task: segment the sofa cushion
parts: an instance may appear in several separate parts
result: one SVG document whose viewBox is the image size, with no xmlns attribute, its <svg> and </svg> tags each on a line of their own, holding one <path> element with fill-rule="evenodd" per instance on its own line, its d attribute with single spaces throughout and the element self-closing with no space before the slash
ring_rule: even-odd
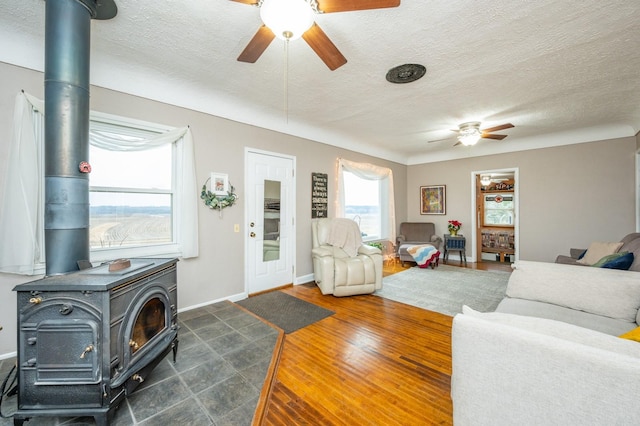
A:
<svg viewBox="0 0 640 426">
<path fill-rule="evenodd" d="M 469 307 L 464 305 L 462 310 L 464 315 L 468 315 L 488 321 L 502 324 L 526 331 L 536 333 L 561 339 L 603 350 L 631 356 L 635 358 L 640 358 L 640 345 L 636 345 L 631 342 L 626 342 L 618 337 L 559 321 L 549 319 L 517 315 L 496 312 L 490 313 L 484 313 L 476 311 Z"/>
<path fill-rule="evenodd" d="M 621 241 L 623 244 L 624 245 L 634 240 L 635 239 L 640 238 L 640 233 L 636 232 L 635 233 L 631 233 L 622 238 Z"/>
<path fill-rule="evenodd" d="M 640 272 L 640 238 L 636 238 L 626 243 L 621 247 L 619 251 L 626 251 L 634 253 L 634 261 L 629 269 L 631 271 Z"/>
<path fill-rule="evenodd" d="M 630 322 L 635 322 L 640 306 L 640 274 L 630 273 L 626 271 L 598 268 L 586 268 L 581 266 L 565 265 L 560 264 L 519 260 L 513 264 L 513 270 L 507 286 L 506 295 L 510 297 L 545 302 L 578 310 Z"/>
<path fill-rule="evenodd" d="M 629 252 L 618 252 L 604 257 L 594 264 L 593 267 L 598 267 L 611 269 L 628 270 L 632 264 L 634 260 L 634 254 Z"/>
<path fill-rule="evenodd" d="M 577 310 L 548 303 L 515 298 L 505 297 L 496 308 L 496 312 L 508 314 L 514 314 L 548 319 L 560 321 L 615 336 L 619 335 L 635 328 L 639 325 L 635 322 L 629 322 Z"/>
<path fill-rule="evenodd" d="M 640 327 L 637 327 L 625 333 L 619 336 L 619 337 L 640 342 Z"/>
<path fill-rule="evenodd" d="M 617 252 L 623 244 L 622 242 L 593 242 L 591 244 L 582 258 L 576 262 L 584 265 L 592 265 L 599 261 L 603 257 Z"/>
</svg>

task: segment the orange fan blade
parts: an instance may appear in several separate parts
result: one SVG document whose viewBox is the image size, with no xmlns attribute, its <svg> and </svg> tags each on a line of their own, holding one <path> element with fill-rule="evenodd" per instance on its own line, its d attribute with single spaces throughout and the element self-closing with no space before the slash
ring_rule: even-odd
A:
<svg viewBox="0 0 640 426">
<path fill-rule="evenodd" d="M 256 5 L 258 4 L 258 0 L 230 0 L 237 2 L 250 5 Z"/>
<path fill-rule="evenodd" d="M 302 37 L 329 68 L 332 71 L 347 63 L 346 59 L 324 32 L 315 22 L 312 27 L 303 34 Z"/>
<path fill-rule="evenodd" d="M 255 63 L 273 40 L 275 38 L 275 34 L 270 29 L 264 25 L 262 25 L 252 39 L 239 56 L 237 60 L 242 62 Z"/>
<path fill-rule="evenodd" d="M 318 0 L 318 9 L 325 13 L 352 11 L 374 9 L 397 7 L 400 5 L 400 0 Z"/>
<path fill-rule="evenodd" d="M 507 137 L 507 135 L 493 134 L 482 133 L 481 137 L 485 139 L 489 139 L 502 140 Z"/>
<path fill-rule="evenodd" d="M 489 128 L 484 129 L 480 130 L 484 133 L 489 133 L 514 127 L 514 125 L 510 123 L 507 123 L 505 124 Z"/>
</svg>

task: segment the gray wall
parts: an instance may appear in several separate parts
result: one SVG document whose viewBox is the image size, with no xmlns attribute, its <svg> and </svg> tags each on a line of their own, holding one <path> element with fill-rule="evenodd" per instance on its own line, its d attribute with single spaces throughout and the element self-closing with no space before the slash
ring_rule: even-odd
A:
<svg viewBox="0 0 640 426">
<path fill-rule="evenodd" d="M 311 172 L 320 172 L 329 174 L 330 214 L 335 198 L 335 165 L 338 157 L 392 168 L 395 181 L 396 215 L 401 221 L 406 215 L 406 166 L 331 146 L 254 127 L 186 109 L 100 88 L 93 87 L 91 94 L 91 109 L 97 111 L 178 127 L 190 125 L 194 138 L 196 161 L 196 171 L 200 187 L 213 171 L 227 174 L 241 199 L 237 205 L 223 210 L 223 218 L 200 203 L 199 213 L 200 255 L 197 259 L 182 260 L 178 263 L 179 293 L 179 307 L 183 308 L 228 298 L 244 292 L 244 237 L 246 228 L 244 224 L 244 148 L 248 147 L 295 156 L 297 160 L 296 182 L 297 192 L 296 230 L 297 234 L 296 277 L 308 276 L 313 272 L 310 254 L 311 242 Z M 43 99 L 43 74 L 10 65 L 0 63 L 0 200 L 6 171 L 15 97 L 21 89 Z M 15 294 L 11 291 L 14 285 L 40 277 L 26 277 L 0 274 L 0 324 L 5 328 L 0 333 L 0 355 L 15 351 L 15 325 L 16 319 Z M 233 230 L 234 224 L 240 224 L 241 232 L 236 234 Z"/>
<path fill-rule="evenodd" d="M 244 292 L 244 175 L 244 148 L 249 147 L 297 156 L 297 231 L 296 276 L 303 277 L 312 273 L 310 220 L 311 172 L 320 172 L 329 174 L 330 209 L 335 200 L 335 164 L 338 157 L 390 167 L 394 173 L 397 221 L 434 221 L 439 234 L 446 232 L 446 220 L 455 219 L 469 225 L 471 212 L 471 173 L 476 171 L 519 167 L 520 207 L 520 259 L 552 261 L 558 253 L 568 253 L 570 246 L 586 247 L 592 241 L 615 241 L 635 229 L 635 152 L 640 143 L 640 136 L 585 144 L 436 163 L 407 166 L 342 149 L 117 92 L 93 87 L 90 106 L 94 110 L 174 126 L 190 125 L 194 136 L 199 185 L 203 184 L 212 171 L 227 173 L 240 196 L 238 205 L 224 210 L 223 218 L 199 204 L 200 258 L 179 261 L 179 304 L 182 308 L 224 299 Z M 43 74 L 0 62 L 0 193 L 5 178 L 15 96 L 22 89 L 38 97 L 43 98 Z M 15 351 L 16 302 L 12 287 L 35 278 L 0 274 L 0 324 L 5 328 L 0 333 L 0 356 Z M 447 216 L 424 216 L 419 214 L 419 186 L 433 184 L 447 184 Z M 232 226 L 238 223 L 243 231 L 235 234 Z M 470 229 L 463 227 L 463 233 L 468 234 Z"/>
<path fill-rule="evenodd" d="M 461 232 L 468 237 L 473 234 L 471 227 L 472 198 L 471 177 L 473 172 L 502 169 L 519 168 L 519 234 L 520 238 L 519 259 L 552 262 L 558 254 L 568 254 L 571 247 L 587 247 L 592 241 L 619 241 L 625 234 L 635 231 L 635 165 L 636 137 L 619 139 L 489 156 L 410 166 L 408 170 L 408 221 L 433 221 L 439 234 L 446 233 L 448 220 L 460 220 L 463 224 Z M 419 186 L 446 184 L 446 216 L 420 215 Z M 469 241 L 466 253 L 471 253 Z"/>
</svg>

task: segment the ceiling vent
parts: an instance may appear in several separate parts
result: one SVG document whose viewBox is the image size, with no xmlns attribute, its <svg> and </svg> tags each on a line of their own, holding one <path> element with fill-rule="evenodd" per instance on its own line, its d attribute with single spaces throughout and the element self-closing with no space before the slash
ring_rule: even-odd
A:
<svg viewBox="0 0 640 426">
<path fill-rule="evenodd" d="M 423 77 L 426 73 L 426 69 L 423 65 L 417 64 L 405 64 L 403 65 L 397 66 L 389 70 L 386 75 L 386 80 L 392 83 L 400 84 L 413 82 Z"/>
</svg>

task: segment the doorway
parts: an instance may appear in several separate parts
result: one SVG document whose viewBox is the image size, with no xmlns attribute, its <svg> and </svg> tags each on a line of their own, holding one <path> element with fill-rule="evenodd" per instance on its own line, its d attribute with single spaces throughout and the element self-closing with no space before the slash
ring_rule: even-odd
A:
<svg viewBox="0 0 640 426">
<path fill-rule="evenodd" d="M 472 201 L 473 211 L 472 216 L 474 231 L 471 256 L 476 262 L 491 261 L 509 264 L 519 259 L 519 199 L 518 168 L 509 169 L 489 170 L 472 172 Z"/>
<path fill-rule="evenodd" d="M 264 151 L 245 148 L 246 196 L 245 220 L 246 228 L 245 243 L 246 277 L 245 288 L 249 295 L 259 293 L 293 283 L 295 254 L 295 182 L 294 177 L 295 157 Z"/>
</svg>

